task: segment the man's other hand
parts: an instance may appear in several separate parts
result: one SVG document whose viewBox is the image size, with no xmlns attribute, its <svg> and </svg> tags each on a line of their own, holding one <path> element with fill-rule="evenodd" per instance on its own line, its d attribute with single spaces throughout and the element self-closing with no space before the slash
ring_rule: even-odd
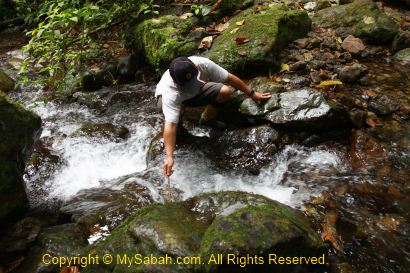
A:
<svg viewBox="0 0 410 273">
<path fill-rule="evenodd" d="M 173 172 L 172 167 L 173 169 L 174 160 L 172 156 L 166 156 L 165 158 L 164 167 L 163 165 L 164 175 L 168 176 L 172 175 Z"/>
<path fill-rule="evenodd" d="M 266 92 L 265 93 L 255 92 L 251 97 L 255 102 L 259 104 L 260 101 L 262 100 L 266 100 L 270 98 L 271 98 L 271 94 Z"/>
</svg>

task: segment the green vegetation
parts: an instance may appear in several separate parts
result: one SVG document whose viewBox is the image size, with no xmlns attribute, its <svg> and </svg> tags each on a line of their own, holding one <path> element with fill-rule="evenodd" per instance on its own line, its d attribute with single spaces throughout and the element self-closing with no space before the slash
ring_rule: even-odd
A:
<svg viewBox="0 0 410 273">
<path fill-rule="evenodd" d="M 22 72 L 27 72 L 29 68 L 35 68 L 45 75 L 49 85 L 55 86 L 68 80 L 72 82 L 74 72 L 82 71 L 85 67 L 102 59 L 106 60 L 113 56 L 115 52 L 112 47 L 118 47 L 118 45 L 111 45 L 107 42 L 114 40 L 119 42 L 123 25 L 135 21 L 139 18 L 148 18 L 159 14 L 159 3 L 166 3 L 166 0 L 125 1 L 115 0 L 66 0 L 56 1 L 50 0 L 36 1 L 37 7 L 27 0 L 18 0 L 17 5 L 18 10 L 26 13 L 25 19 L 27 24 L 35 25 L 34 29 L 28 31 L 27 35 L 31 38 L 29 43 L 24 49 L 30 53 L 30 57 L 25 60 L 22 67 Z M 27 77 L 22 79 L 27 81 Z"/>
</svg>

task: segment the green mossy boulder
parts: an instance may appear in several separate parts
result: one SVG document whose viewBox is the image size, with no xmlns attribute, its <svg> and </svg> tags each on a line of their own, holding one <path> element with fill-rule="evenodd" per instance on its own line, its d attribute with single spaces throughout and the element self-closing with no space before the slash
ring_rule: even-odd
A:
<svg viewBox="0 0 410 273">
<path fill-rule="evenodd" d="M 319 254 L 323 249 L 323 242 L 313 229 L 309 226 L 302 216 L 291 208 L 262 196 L 241 192 L 220 192 L 200 195 L 181 202 L 150 205 L 139 210 L 132 215 L 120 226 L 116 228 L 108 238 L 84 249 L 82 254 L 93 253 L 101 256 L 105 253 L 111 253 L 115 258 L 118 253 L 123 258 L 125 253 L 130 257 L 138 253 L 143 257 L 152 255 L 156 257 L 168 255 L 174 262 L 177 256 L 200 257 L 200 263 L 182 266 L 174 264 L 160 265 L 140 265 L 132 264 L 130 267 L 116 263 L 109 265 L 97 265 L 85 268 L 82 272 L 149 272 L 153 273 L 162 272 L 230 272 L 234 269 L 238 272 L 250 272 L 249 267 L 245 268 L 229 265 L 212 265 L 208 264 L 211 254 L 225 254 L 232 253 L 243 256 L 250 255 L 256 255 L 266 258 L 269 253 L 299 256 L 306 255 L 311 256 Z M 256 268 L 268 272 L 273 272 L 275 268 L 266 264 Z M 281 266 L 275 270 L 282 270 Z"/>
<path fill-rule="evenodd" d="M 394 60 L 401 63 L 409 65 L 410 63 L 410 48 L 406 48 L 397 52 L 394 56 Z"/>
<path fill-rule="evenodd" d="M 331 7 L 318 11 L 313 18 L 313 24 L 320 27 L 340 29 L 343 32 L 364 39 L 366 42 L 376 44 L 384 44 L 392 41 L 399 30 L 397 25 L 393 18 L 379 10 L 376 4 L 370 0 L 357 0 L 352 3 L 344 5 Z"/>
<path fill-rule="evenodd" d="M 33 143 L 38 138 L 41 131 L 41 120 L 38 116 L 22 107 L 22 106 L 8 98 L 6 94 L 0 91 L 0 201 L 0 222 L 8 221 L 8 219 L 17 217 L 19 213 L 23 212 L 27 205 L 27 200 L 24 183 L 22 178 L 25 162 L 31 152 Z"/>
<path fill-rule="evenodd" d="M 161 71 L 168 67 L 173 58 L 180 56 L 189 56 L 196 52 L 197 49 L 200 42 L 205 35 L 204 31 L 199 30 L 191 31 L 197 19 L 194 16 L 187 19 L 183 19 L 177 16 L 171 15 L 166 15 L 158 18 L 147 19 L 136 26 L 132 34 L 128 39 L 128 46 L 130 47 L 136 52 L 143 55 L 148 62 L 150 64 Z"/>
<path fill-rule="evenodd" d="M 294 11 L 289 9 L 283 5 L 270 7 L 261 5 L 255 13 L 255 9 L 251 8 L 240 13 L 229 21 L 229 26 L 214 42 L 206 56 L 232 72 L 250 71 L 255 68 L 259 71 L 270 68 L 274 65 L 279 54 L 290 42 L 298 38 L 305 36 L 310 29 L 311 25 L 310 19 L 305 11 Z M 237 39 L 245 39 L 249 41 L 242 44 L 237 44 Z M 238 26 L 237 23 L 244 20 L 243 25 Z"/>
</svg>

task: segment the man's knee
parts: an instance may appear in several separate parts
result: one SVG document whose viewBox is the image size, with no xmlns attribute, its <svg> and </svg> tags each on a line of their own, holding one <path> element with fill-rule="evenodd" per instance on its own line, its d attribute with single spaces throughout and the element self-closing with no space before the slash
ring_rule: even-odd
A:
<svg viewBox="0 0 410 273">
<path fill-rule="evenodd" d="M 223 85 L 216 99 L 218 103 L 222 103 L 228 101 L 231 97 L 232 94 L 234 90 L 232 87 L 225 85 Z"/>
</svg>

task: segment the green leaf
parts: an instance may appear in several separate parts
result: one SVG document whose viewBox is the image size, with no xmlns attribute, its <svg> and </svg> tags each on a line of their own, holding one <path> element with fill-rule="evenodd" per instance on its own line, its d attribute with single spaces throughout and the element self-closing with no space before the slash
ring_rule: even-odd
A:
<svg viewBox="0 0 410 273">
<path fill-rule="evenodd" d="M 211 7 L 207 5 L 206 5 L 202 7 L 202 16 L 204 16 L 208 15 L 211 11 Z"/>
<path fill-rule="evenodd" d="M 75 17 L 71 17 L 70 20 L 74 22 L 78 23 L 78 18 L 76 15 Z"/>
</svg>

